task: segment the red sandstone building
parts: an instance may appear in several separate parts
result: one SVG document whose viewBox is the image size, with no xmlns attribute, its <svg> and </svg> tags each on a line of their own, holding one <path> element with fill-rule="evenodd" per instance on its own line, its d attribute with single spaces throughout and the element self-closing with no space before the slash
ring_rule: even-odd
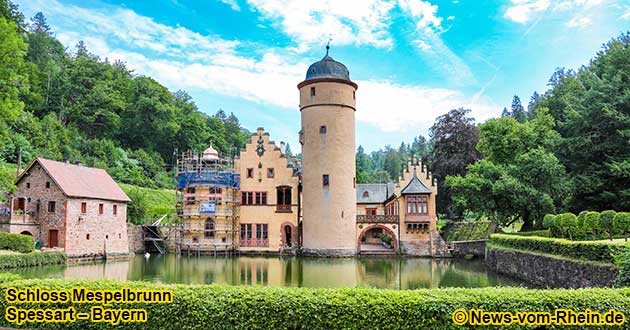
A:
<svg viewBox="0 0 630 330">
<path fill-rule="evenodd" d="M 128 197 L 105 170 L 87 167 L 81 165 L 36 158 L 16 180 L 16 193 L 11 196 L 9 218 L 1 227 L 2 231 L 31 235 L 44 248 L 63 248 L 69 257 L 98 257 L 122 255 L 128 254 L 128 241 L 126 221 Z"/>
</svg>

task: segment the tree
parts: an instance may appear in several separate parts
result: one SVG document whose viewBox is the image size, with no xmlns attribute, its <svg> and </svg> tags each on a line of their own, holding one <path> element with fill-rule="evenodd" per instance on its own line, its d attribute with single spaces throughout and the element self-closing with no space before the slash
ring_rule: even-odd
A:
<svg viewBox="0 0 630 330">
<path fill-rule="evenodd" d="M 600 213 L 600 226 L 602 230 L 606 232 L 609 236 L 609 237 L 612 242 L 614 230 L 613 221 L 613 220 L 616 214 L 617 213 L 613 210 L 607 210 Z"/>
<path fill-rule="evenodd" d="M 11 22 L 15 24 L 19 32 L 25 31 L 26 25 L 24 21 L 24 15 L 18 10 L 18 6 L 9 0 L 0 0 L 0 17 L 5 18 L 7 22 Z"/>
<path fill-rule="evenodd" d="M 24 73 L 24 57 L 26 53 L 27 46 L 18 34 L 16 24 L 12 22 L 8 21 L 4 18 L 0 18 L 0 82 L 0 117 L 9 120 L 15 119 L 17 115 L 23 108 L 24 104 L 20 99 L 20 95 L 28 90 L 28 79 Z"/>
<path fill-rule="evenodd" d="M 600 213 L 598 212 L 589 211 L 585 216 L 583 224 L 583 229 L 584 227 L 585 232 L 592 234 L 593 239 L 595 239 L 600 229 Z"/>
<path fill-rule="evenodd" d="M 358 184 L 367 183 L 367 181 L 370 169 L 369 166 L 370 161 L 367 155 L 365 154 L 364 149 L 361 145 L 357 148 L 356 159 L 356 180 Z"/>
<path fill-rule="evenodd" d="M 37 12 L 35 16 L 31 18 L 31 22 L 30 31 L 34 33 L 44 33 L 49 35 L 53 35 L 50 28 L 43 13 L 41 12 Z"/>
<path fill-rule="evenodd" d="M 558 69 L 550 80 L 551 89 L 545 93 L 540 105 L 548 108 L 557 125 L 557 129 L 562 139 L 554 151 L 574 180 L 575 192 L 569 208 L 576 211 L 585 209 L 600 210 L 612 209 L 618 211 L 630 209 L 630 189 L 627 184 L 630 179 L 630 161 L 627 156 L 630 152 L 630 146 L 627 142 L 630 135 L 630 98 L 628 98 L 628 77 L 630 73 L 630 31 L 605 44 L 588 66 L 584 66 L 577 72 Z"/>
<path fill-rule="evenodd" d="M 521 103 L 520 98 L 516 95 L 514 95 L 511 107 L 511 114 L 516 120 L 520 122 L 524 122 L 526 119 L 526 115 L 525 110 Z"/>
<path fill-rule="evenodd" d="M 516 221 L 524 222 L 520 230 L 525 231 L 542 227 L 542 220 L 545 214 L 555 212 L 556 208 L 564 205 L 571 191 L 564 167 L 550 150 L 555 144 L 558 135 L 553 130 L 553 121 L 544 108 L 537 109 L 537 117 L 533 120 L 521 123 L 510 117 L 490 120 L 480 126 L 481 133 L 478 146 L 485 159 L 469 166 L 467 175 L 461 176 L 454 176 L 447 178 L 447 186 L 451 188 L 454 201 L 459 212 L 470 210 L 487 216 L 504 225 L 508 225 Z"/>
<path fill-rule="evenodd" d="M 613 226 L 616 231 L 623 233 L 624 237 L 624 240 L 628 241 L 627 240 L 627 234 L 630 230 L 630 212 L 619 212 L 617 213 L 616 213 L 613 219 Z"/>
<path fill-rule="evenodd" d="M 432 149 L 431 159 L 433 176 L 437 178 L 438 189 L 439 193 L 437 197 L 438 212 L 448 214 L 451 218 L 454 214 L 451 203 L 451 196 L 450 189 L 444 185 L 446 176 L 453 175 L 465 175 L 468 165 L 480 159 L 481 155 L 476 148 L 477 143 L 479 139 L 479 130 L 474 122 L 474 118 L 466 116 L 470 113 L 470 109 L 459 108 L 454 109 L 443 115 L 437 117 L 436 121 L 429 131 L 429 135 L 431 139 Z"/>
</svg>

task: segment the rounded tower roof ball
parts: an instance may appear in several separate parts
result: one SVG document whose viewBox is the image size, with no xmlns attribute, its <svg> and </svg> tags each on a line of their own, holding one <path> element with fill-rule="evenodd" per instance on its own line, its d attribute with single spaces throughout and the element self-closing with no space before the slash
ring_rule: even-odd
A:
<svg viewBox="0 0 630 330">
<path fill-rule="evenodd" d="M 203 153 L 202 159 L 206 161 L 217 160 L 219 159 L 218 152 L 211 146 L 209 146 Z"/>
<path fill-rule="evenodd" d="M 305 80 L 308 80 L 324 78 L 332 78 L 345 80 L 350 81 L 349 72 L 346 66 L 340 62 L 336 61 L 328 55 L 328 46 L 327 51 L 325 56 L 319 61 L 312 64 L 308 69 Z"/>
</svg>

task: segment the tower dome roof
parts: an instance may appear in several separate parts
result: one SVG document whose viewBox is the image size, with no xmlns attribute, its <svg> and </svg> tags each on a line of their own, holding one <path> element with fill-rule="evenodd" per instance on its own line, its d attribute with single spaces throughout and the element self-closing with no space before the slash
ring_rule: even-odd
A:
<svg viewBox="0 0 630 330">
<path fill-rule="evenodd" d="M 319 61 L 312 64 L 308 69 L 305 80 L 317 79 L 322 78 L 332 78 L 345 80 L 350 81 L 349 72 L 346 66 L 340 62 L 336 61 L 328 55 L 328 51 L 329 47 L 327 45 L 326 55 Z"/>
<path fill-rule="evenodd" d="M 210 145 L 203 153 L 202 159 L 206 161 L 218 160 L 219 159 L 218 152 Z"/>
</svg>

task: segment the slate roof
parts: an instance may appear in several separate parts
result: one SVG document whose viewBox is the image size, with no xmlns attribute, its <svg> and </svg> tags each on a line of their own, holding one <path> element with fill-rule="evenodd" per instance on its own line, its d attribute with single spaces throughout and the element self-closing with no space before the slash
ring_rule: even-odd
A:
<svg viewBox="0 0 630 330">
<path fill-rule="evenodd" d="M 347 68 L 344 64 L 336 61 L 331 57 L 327 54 L 321 60 L 312 64 L 308 69 L 305 80 L 317 79 L 322 78 L 332 78 L 341 79 L 345 80 L 350 81 L 349 72 Z"/>
<path fill-rule="evenodd" d="M 394 192 L 394 186 L 391 182 L 387 184 L 357 184 L 356 189 L 356 194 L 357 204 L 377 204 L 384 203 L 390 195 L 391 196 Z M 364 196 L 365 192 L 369 193 L 365 198 Z"/>
<path fill-rule="evenodd" d="M 130 202 L 131 200 L 105 170 L 97 168 L 85 167 L 85 166 L 50 160 L 42 158 L 36 158 L 20 176 L 17 180 L 16 183 L 26 176 L 29 171 L 35 163 L 39 163 L 43 169 L 47 172 L 54 182 L 58 185 L 65 195 L 69 197 L 98 199 L 114 201 Z"/>
<path fill-rule="evenodd" d="M 414 169 L 414 175 L 410 182 L 409 183 L 401 192 L 402 195 L 413 194 L 430 194 L 431 190 L 419 180 Z"/>
</svg>

